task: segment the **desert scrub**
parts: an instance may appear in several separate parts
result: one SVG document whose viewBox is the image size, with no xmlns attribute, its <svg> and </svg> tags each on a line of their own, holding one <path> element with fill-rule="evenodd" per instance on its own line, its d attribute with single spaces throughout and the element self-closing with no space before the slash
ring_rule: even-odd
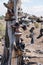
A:
<svg viewBox="0 0 43 65">
<path fill-rule="evenodd" d="M 5 25 L 2 23 L 0 23 L 0 38 L 2 38 L 5 34 Z"/>
</svg>

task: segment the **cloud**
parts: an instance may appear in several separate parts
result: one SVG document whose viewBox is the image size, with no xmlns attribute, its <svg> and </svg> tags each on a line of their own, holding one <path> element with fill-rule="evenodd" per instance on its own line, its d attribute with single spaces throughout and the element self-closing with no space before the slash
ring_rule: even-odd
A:
<svg viewBox="0 0 43 65">
<path fill-rule="evenodd" d="M 5 15 L 5 14 L 7 10 L 3 4 L 4 2 L 7 3 L 9 1 L 7 0 L 0 0 L 0 17 L 1 15 Z"/>
<path fill-rule="evenodd" d="M 1 2 L 0 7 L 0 16 L 2 15 L 6 15 L 5 14 L 7 10 L 3 4 Z"/>
<path fill-rule="evenodd" d="M 32 14 L 37 16 L 41 16 L 42 15 L 43 17 L 43 5 L 39 5 L 41 6 L 36 6 L 24 7 L 23 5 L 22 9 L 23 7 L 23 12 L 28 12 L 26 13 Z"/>
<path fill-rule="evenodd" d="M 20 0 L 22 1 L 22 5 L 21 6 L 23 10 L 23 12 L 26 12 L 33 15 L 40 16 L 42 15 L 43 17 L 43 5 L 35 5 L 34 3 L 32 7 L 30 3 L 30 7 L 29 4 L 29 3 L 33 1 L 31 0 Z M 1 0 L 3 1 L 0 0 L 0 15 L 5 15 L 6 11 L 7 11 L 3 4 L 3 2 L 7 2 L 9 0 Z"/>
<path fill-rule="evenodd" d="M 0 0 L 0 3 L 2 3 L 6 2 L 7 4 L 8 0 Z"/>
<path fill-rule="evenodd" d="M 22 0 L 22 6 L 23 12 L 27 12 L 27 13 L 35 15 L 40 16 L 42 15 L 43 17 L 43 5 L 42 4 L 40 5 L 41 4 L 36 5 L 34 0 Z M 37 0 L 36 2 L 38 2 Z"/>
<path fill-rule="evenodd" d="M 22 2 L 30 2 L 32 0 L 22 0 Z"/>
</svg>

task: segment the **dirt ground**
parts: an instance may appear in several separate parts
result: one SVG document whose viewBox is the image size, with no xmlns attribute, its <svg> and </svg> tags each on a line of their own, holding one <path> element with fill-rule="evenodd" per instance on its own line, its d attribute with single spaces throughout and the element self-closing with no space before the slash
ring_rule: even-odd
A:
<svg viewBox="0 0 43 65">
<path fill-rule="evenodd" d="M 29 31 L 31 27 L 34 27 L 34 24 L 31 24 L 29 27 L 28 26 L 26 31 L 23 31 L 23 29 L 22 29 L 22 37 L 24 41 L 23 42 L 24 42 L 26 47 L 25 49 L 27 49 L 30 50 L 28 52 L 25 52 L 26 53 L 26 56 L 31 56 L 31 57 L 38 57 L 38 58 L 31 58 L 31 59 L 29 59 L 29 62 L 37 62 L 37 63 L 40 63 L 41 65 L 43 65 L 43 36 L 41 38 L 37 39 L 37 37 L 39 36 L 40 32 L 39 31 L 40 31 L 41 26 L 40 26 L 40 23 L 38 28 L 35 28 L 34 33 L 36 34 L 34 35 L 35 41 L 34 44 L 31 44 L 31 42 L 30 41 L 32 40 L 30 38 L 26 38 L 26 35 L 30 35 L 30 32 Z M 39 53 L 41 51 L 42 53 Z M 30 51 L 30 52 L 29 52 Z"/>
<path fill-rule="evenodd" d="M 26 56 L 36 57 L 38 58 L 29 58 L 29 62 L 36 62 L 41 64 L 42 65 L 43 65 L 43 37 L 42 37 L 39 39 L 37 39 L 38 34 L 39 36 L 40 26 L 41 28 L 40 24 L 38 28 L 35 28 L 34 33 L 35 33 L 34 38 L 35 36 L 35 40 L 34 44 L 32 44 L 30 43 L 31 39 L 30 38 L 26 38 L 26 35 L 30 35 L 30 32 L 29 31 L 32 26 L 34 26 L 34 24 L 31 24 L 28 28 L 27 26 L 27 30 L 25 32 L 21 27 L 20 30 L 22 33 L 21 39 L 22 37 L 24 41 L 22 42 L 24 42 L 26 47 L 24 48 L 29 50 L 24 52 L 24 53 Z M 2 44 L 0 41 L 0 53 L 2 56 L 3 52 L 4 46 L 2 46 L 3 41 Z M 30 52 L 29 53 L 29 51 L 30 51 Z M 26 53 L 27 54 L 25 54 L 25 53 Z"/>
</svg>

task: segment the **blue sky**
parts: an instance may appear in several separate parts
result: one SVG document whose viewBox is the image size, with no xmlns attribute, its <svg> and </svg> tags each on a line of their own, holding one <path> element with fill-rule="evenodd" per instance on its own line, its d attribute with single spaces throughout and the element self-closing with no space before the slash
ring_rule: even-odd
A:
<svg viewBox="0 0 43 65">
<path fill-rule="evenodd" d="M 22 0 L 22 5 L 21 6 L 24 12 L 28 12 L 30 14 L 38 16 L 43 16 L 43 0 Z M 0 15 L 5 15 L 5 14 L 7 10 L 4 6 L 3 3 L 6 2 L 7 4 L 8 0 L 0 0 Z"/>
</svg>

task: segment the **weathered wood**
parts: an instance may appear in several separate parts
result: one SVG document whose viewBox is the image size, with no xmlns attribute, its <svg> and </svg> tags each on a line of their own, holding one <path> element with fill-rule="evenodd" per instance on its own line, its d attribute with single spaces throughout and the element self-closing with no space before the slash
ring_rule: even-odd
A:
<svg viewBox="0 0 43 65">
<path fill-rule="evenodd" d="M 21 56 L 19 57 L 15 56 L 18 55 L 18 56 L 23 54 L 22 53 L 20 50 L 17 50 L 17 55 L 15 50 L 14 47 L 16 47 L 16 43 L 18 42 L 21 35 L 21 34 L 18 33 L 17 30 L 19 28 L 16 28 L 16 32 L 15 33 L 17 32 L 19 35 L 14 35 L 13 30 L 11 26 L 12 25 L 14 25 L 17 21 L 18 23 L 18 10 L 19 6 L 18 5 L 20 2 L 20 0 L 9 0 L 8 4 L 4 3 L 4 4 L 7 8 L 8 10 L 6 14 L 5 20 L 7 21 L 6 24 L 6 33 L 5 42 L 5 46 L 6 50 L 5 48 L 4 51 L 5 54 L 4 55 L 6 59 L 8 54 L 8 58 L 7 62 L 4 63 L 3 65 L 5 65 L 7 63 L 7 64 L 8 65 L 12 65 L 11 60 L 12 62 L 12 51 L 14 48 L 14 55 L 16 58 L 14 60 L 14 64 L 16 65 L 20 65 L 19 62 L 20 64 L 19 59 L 21 62 L 20 58 L 21 60 Z M 13 15 L 11 14 L 13 13 Z M 12 11 L 13 9 L 13 12 Z M 13 19 L 13 20 L 12 21 L 12 19 Z M 17 47 L 17 49 L 18 49 L 18 48 Z M 8 51 L 9 51 L 9 52 L 8 53 Z M 18 53 L 18 51 L 19 51 L 19 52 Z"/>
</svg>

